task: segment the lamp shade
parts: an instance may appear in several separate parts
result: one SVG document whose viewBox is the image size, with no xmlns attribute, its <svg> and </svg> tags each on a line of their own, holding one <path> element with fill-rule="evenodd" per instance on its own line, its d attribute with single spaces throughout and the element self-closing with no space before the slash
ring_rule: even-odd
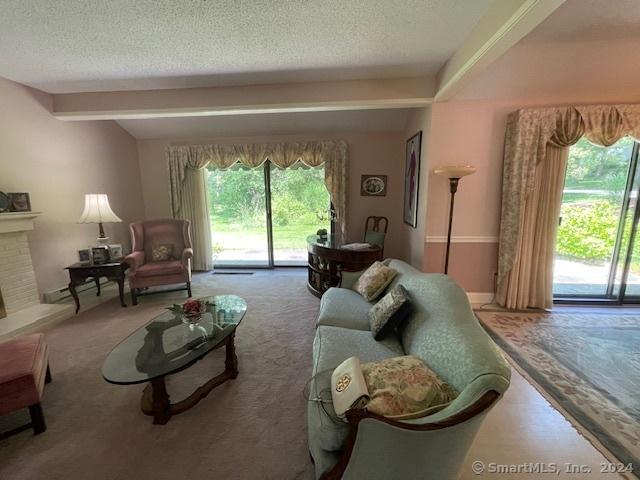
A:
<svg viewBox="0 0 640 480">
<path fill-rule="evenodd" d="M 465 176 L 470 175 L 476 172 L 476 168 L 472 166 L 468 165 L 449 165 L 435 168 L 433 173 L 448 178 L 460 178 Z"/>
<path fill-rule="evenodd" d="M 85 204 L 84 209 L 78 223 L 108 223 L 123 222 L 113 211 L 110 206 L 108 198 L 106 194 L 85 194 Z"/>
</svg>

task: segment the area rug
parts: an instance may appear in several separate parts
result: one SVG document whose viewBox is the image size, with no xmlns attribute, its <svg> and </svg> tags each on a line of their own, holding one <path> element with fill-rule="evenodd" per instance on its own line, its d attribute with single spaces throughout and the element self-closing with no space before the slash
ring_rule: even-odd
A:
<svg viewBox="0 0 640 480">
<path fill-rule="evenodd" d="M 46 386 L 43 406 L 48 428 L 43 435 L 34 436 L 29 430 L 0 441 L 0 480 L 114 480 L 147 479 L 162 480 L 191 479 L 293 480 L 314 478 L 307 445 L 305 388 L 311 374 L 311 352 L 319 301 L 306 290 L 306 274 L 299 273 L 216 276 L 196 275 L 193 295 L 238 294 L 248 302 L 247 314 L 237 330 L 236 343 L 240 376 L 215 389 L 195 407 L 173 418 L 164 426 L 152 425 L 152 419 L 140 412 L 140 398 L 144 385 L 119 386 L 109 384 L 102 379 L 101 366 L 108 353 L 119 341 L 161 312 L 166 305 L 184 300 L 184 292 L 142 297 L 138 306 L 123 308 L 113 299 L 51 328 L 46 334 L 49 345 L 53 382 Z M 218 349 L 188 369 L 169 377 L 167 388 L 174 402 L 186 397 L 193 389 L 224 369 L 224 349 Z M 29 420 L 21 413 L 11 417 L 2 417 L 3 423 Z"/>
<path fill-rule="evenodd" d="M 592 434 L 624 464 L 633 463 L 638 476 L 640 465 L 640 315 L 601 313 L 512 313 L 476 311 L 476 315 L 492 337 L 533 380 L 553 398 L 577 421 Z"/>
</svg>

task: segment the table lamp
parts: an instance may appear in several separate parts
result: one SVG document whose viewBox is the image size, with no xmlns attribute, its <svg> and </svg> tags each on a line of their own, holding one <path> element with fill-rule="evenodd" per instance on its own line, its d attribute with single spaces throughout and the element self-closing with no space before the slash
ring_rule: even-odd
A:
<svg viewBox="0 0 640 480">
<path fill-rule="evenodd" d="M 108 238 L 105 234 L 103 227 L 103 223 L 117 223 L 122 221 L 111 209 L 108 198 L 106 194 L 85 194 L 85 204 L 84 209 L 78 223 L 97 223 L 99 226 L 99 231 L 98 242 L 103 243 L 107 242 Z"/>
<path fill-rule="evenodd" d="M 467 165 L 449 165 L 435 168 L 433 172 L 437 175 L 445 177 L 449 179 L 450 187 L 450 200 L 449 219 L 446 251 L 444 273 L 448 274 L 448 268 L 450 248 L 453 216 L 455 194 L 457 189 L 460 178 L 475 173 L 476 169 L 475 167 Z"/>
</svg>

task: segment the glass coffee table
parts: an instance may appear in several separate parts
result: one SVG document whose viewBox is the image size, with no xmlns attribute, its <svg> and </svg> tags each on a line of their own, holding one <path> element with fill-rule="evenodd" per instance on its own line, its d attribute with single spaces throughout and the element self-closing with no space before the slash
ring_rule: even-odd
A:
<svg viewBox="0 0 640 480">
<path fill-rule="evenodd" d="M 167 311 L 138 329 L 116 346 L 106 358 L 102 368 L 103 377 L 109 383 L 127 385 L 149 382 L 143 392 L 141 406 L 142 412 L 153 417 L 153 424 L 166 424 L 173 415 L 181 413 L 191 408 L 206 396 L 214 388 L 238 375 L 238 366 L 234 342 L 236 328 L 242 320 L 248 307 L 243 299 L 234 295 L 221 295 L 205 299 L 214 304 L 196 321 L 185 320 L 182 315 Z M 164 378 L 189 367 L 222 345 L 226 346 L 225 370 L 199 387 L 187 398 L 176 403 L 170 403 Z"/>
</svg>

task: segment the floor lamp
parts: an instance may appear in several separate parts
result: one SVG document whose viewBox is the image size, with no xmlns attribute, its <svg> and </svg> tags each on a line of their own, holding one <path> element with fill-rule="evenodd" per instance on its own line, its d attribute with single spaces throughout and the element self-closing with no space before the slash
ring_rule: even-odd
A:
<svg viewBox="0 0 640 480">
<path fill-rule="evenodd" d="M 434 169 L 434 174 L 449 178 L 450 190 L 450 199 L 449 218 L 446 249 L 444 273 L 447 274 L 448 270 L 453 216 L 455 195 L 460 178 L 475 173 L 476 167 L 471 166 L 448 165 L 450 166 L 444 166 Z"/>
</svg>

